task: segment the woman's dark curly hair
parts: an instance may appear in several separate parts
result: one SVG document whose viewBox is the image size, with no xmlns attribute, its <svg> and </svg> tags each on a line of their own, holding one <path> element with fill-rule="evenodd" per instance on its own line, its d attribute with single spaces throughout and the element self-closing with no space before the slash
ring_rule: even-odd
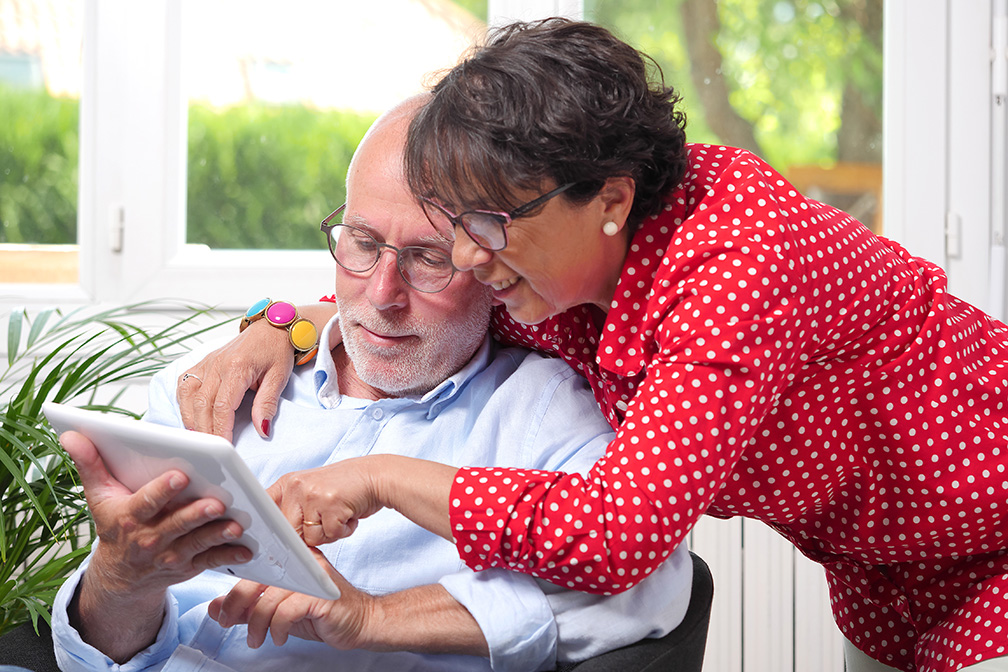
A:
<svg viewBox="0 0 1008 672">
<path fill-rule="evenodd" d="M 405 156 L 407 177 L 412 192 L 458 209 L 491 207 L 509 210 L 520 205 L 514 190 L 537 191 L 551 184 L 577 183 L 563 195 L 575 202 L 588 202 L 611 176 L 630 176 L 637 185 L 629 222 L 632 227 L 661 210 L 663 196 L 678 185 L 686 170 L 685 114 L 676 108 L 680 96 L 664 83 L 659 66 L 600 26 L 556 18 L 530 23 L 514 23 L 491 32 L 486 43 L 452 69 L 433 87 L 431 100 L 419 112 L 410 125 Z"/>
</svg>

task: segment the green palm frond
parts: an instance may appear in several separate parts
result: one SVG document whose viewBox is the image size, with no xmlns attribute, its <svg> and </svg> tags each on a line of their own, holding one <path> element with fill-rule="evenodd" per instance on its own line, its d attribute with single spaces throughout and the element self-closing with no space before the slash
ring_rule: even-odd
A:
<svg viewBox="0 0 1008 672">
<path fill-rule="evenodd" d="M 206 307 L 166 302 L 143 302 L 103 309 L 86 307 L 65 311 L 51 308 L 30 316 L 26 311 L 14 311 L 7 319 L 7 368 L 0 370 L 0 634 L 26 621 L 50 620 L 51 604 L 60 585 L 88 553 L 93 536 L 86 505 L 73 465 L 40 410 L 46 400 L 137 416 L 138 414 L 122 405 L 122 393 L 130 385 L 143 385 L 154 373 L 198 343 L 200 338 L 225 320 Z"/>
</svg>

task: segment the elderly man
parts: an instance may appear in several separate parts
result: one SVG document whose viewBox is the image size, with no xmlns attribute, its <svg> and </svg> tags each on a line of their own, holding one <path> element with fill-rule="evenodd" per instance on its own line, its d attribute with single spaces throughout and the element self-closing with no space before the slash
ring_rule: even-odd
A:
<svg viewBox="0 0 1008 672">
<path fill-rule="evenodd" d="M 61 669 L 267 670 L 546 669 L 673 629 L 685 614 L 692 574 L 687 552 L 681 548 L 658 572 L 629 592 L 606 598 L 563 590 L 524 575 L 498 570 L 474 573 L 461 564 L 453 545 L 387 510 L 361 521 L 352 537 L 319 548 L 320 561 L 343 591 L 340 600 L 327 601 L 233 579 L 204 569 L 248 559 L 248 550 L 230 544 L 241 532 L 237 522 L 219 519 L 224 507 L 212 499 L 181 506 L 172 500 L 185 484 L 181 474 L 165 474 L 132 495 L 108 474 L 91 443 L 71 432 L 61 438 L 78 467 L 100 537 L 90 558 L 62 588 L 55 603 L 53 633 Z M 495 344 L 487 335 L 491 298 L 486 288 L 450 264 L 450 242 L 437 235 L 405 187 L 400 162 L 406 127 L 419 102 L 412 99 L 379 119 L 360 145 L 348 173 L 346 208 L 324 222 L 338 266 L 335 296 L 339 314 L 324 327 L 314 367 L 301 367 L 287 384 L 270 429 L 252 427 L 248 402 L 238 411 L 234 445 L 265 486 L 291 471 L 310 469 L 366 454 L 395 453 L 462 465 L 502 465 L 585 472 L 601 454 L 612 436 L 582 379 L 560 361 Z M 182 425 L 175 397 L 177 379 L 200 352 L 159 373 L 152 384 L 148 421 Z"/>
</svg>

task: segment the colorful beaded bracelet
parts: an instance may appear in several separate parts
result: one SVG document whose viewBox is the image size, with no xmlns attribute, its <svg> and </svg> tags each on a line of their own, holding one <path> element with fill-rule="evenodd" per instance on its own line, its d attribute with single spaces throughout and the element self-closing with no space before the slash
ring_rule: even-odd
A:
<svg viewBox="0 0 1008 672">
<path fill-rule="evenodd" d="M 317 354 L 318 344 L 318 332 L 313 322 L 309 319 L 300 317 L 295 306 L 287 301 L 272 301 L 268 298 L 264 298 L 251 305 L 241 320 L 239 331 L 243 331 L 252 323 L 264 317 L 268 323 L 278 328 L 287 330 L 289 337 L 289 341 L 295 349 L 295 365 L 300 365 L 309 361 Z"/>
</svg>

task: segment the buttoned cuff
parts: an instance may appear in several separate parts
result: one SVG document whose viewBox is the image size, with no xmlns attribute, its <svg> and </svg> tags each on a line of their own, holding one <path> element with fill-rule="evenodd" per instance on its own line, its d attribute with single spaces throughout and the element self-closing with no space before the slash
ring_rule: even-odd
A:
<svg viewBox="0 0 1008 672">
<path fill-rule="evenodd" d="M 52 618 L 52 634 L 56 659 L 60 669 L 64 672 L 93 672 L 101 670 L 128 672 L 137 672 L 159 666 L 170 657 L 179 642 L 177 602 L 169 594 L 165 602 L 165 616 L 155 642 L 121 665 L 116 663 L 103 653 L 84 641 L 77 630 L 70 624 L 68 609 L 90 560 L 90 555 L 72 576 L 61 586 L 54 603 Z M 115 627 L 115 615 L 109 614 L 109 627 Z"/>
</svg>

